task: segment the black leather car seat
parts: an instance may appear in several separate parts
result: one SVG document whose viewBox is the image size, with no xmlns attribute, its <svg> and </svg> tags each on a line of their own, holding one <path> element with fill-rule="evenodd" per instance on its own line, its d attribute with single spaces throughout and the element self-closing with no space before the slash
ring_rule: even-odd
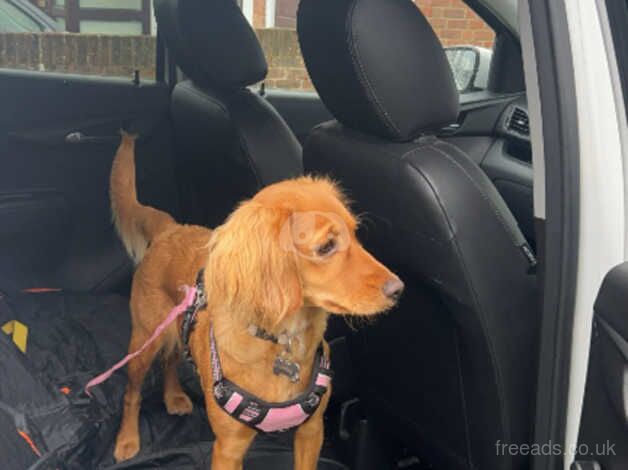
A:
<svg viewBox="0 0 628 470">
<path fill-rule="evenodd" d="M 298 12 L 298 33 L 306 65 L 319 96 L 337 120 L 317 125 L 304 145 L 305 171 L 328 174 L 339 180 L 356 204 L 357 213 L 365 213 L 365 245 L 400 274 L 407 289 L 398 308 L 352 338 L 353 361 L 359 368 L 361 395 L 369 413 L 378 422 L 376 429 L 395 437 L 439 469 L 527 469 L 527 457 L 499 453 L 498 443 L 528 444 L 531 435 L 537 354 L 538 316 L 534 257 L 512 215 L 490 180 L 463 151 L 435 136 L 439 128 L 457 121 L 458 94 L 443 48 L 425 18 L 410 0 L 302 0 Z"/>
<path fill-rule="evenodd" d="M 184 222 L 215 226 L 221 223 L 240 201 L 251 196 L 266 185 L 302 174 L 301 146 L 278 112 L 262 97 L 246 88 L 263 80 L 267 73 L 267 64 L 257 37 L 234 0 L 155 0 L 155 11 L 159 29 L 165 40 L 166 46 L 187 79 L 175 86 L 172 95 L 171 109 L 177 152 L 177 178 L 180 184 Z"/>
</svg>

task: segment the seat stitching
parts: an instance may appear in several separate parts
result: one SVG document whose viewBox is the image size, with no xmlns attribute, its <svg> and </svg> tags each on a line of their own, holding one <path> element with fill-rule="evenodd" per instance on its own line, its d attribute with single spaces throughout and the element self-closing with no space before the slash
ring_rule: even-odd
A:
<svg viewBox="0 0 628 470">
<path fill-rule="evenodd" d="M 247 142 L 246 138 L 242 133 L 238 131 L 238 136 L 251 169 L 254 175 L 259 189 L 261 189 L 263 186 L 258 170 L 251 155 L 250 149 Z"/>
<path fill-rule="evenodd" d="M 474 287 L 458 242 L 458 238 L 453 231 L 454 235 L 452 239 L 453 245 L 456 251 L 457 257 L 460 261 L 464 276 L 464 280 L 471 295 L 474 303 L 479 314 L 480 323 L 484 337 L 489 349 L 490 359 L 497 377 L 497 388 L 498 398 L 500 405 L 500 418 L 504 432 L 507 432 L 505 408 L 505 404 L 501 372 L 496 362 L 496 357 L 491 336 L 488 333 L 488 329 L 485 314 Z M 422 170 L 412 165 L 408 165 L 422 176 L 422 177 L 431 189 L 444 215 L 449 226 L 451 227 L 450 218 L 436 190 Z"/>
<path fill-rule="evenodd" d="M 224 105 L 224 104 L 203 92 L 199 90 L 191 83 L 185 83 L 185 82 L 180 85 L 179 89 L 184 88 L 184 89 L 200 98 L 210 102 L 216 105 L 226 114 L 230 117 L 230 114 Z"/>
<path fill-rule="evenodd" d="M 478 190 L 483 199 L 487 202 L 511 240 L 515 246 L 519 246 L 518 242 L 501 214 L 499 210 L 486 194 L 482 188 L 460 163 L 458 162 L 448 154 L 431 143 L 429 146 L 437 152 L 444 156 L 458 167 Z"/>
<path fill-rule="evenodd" d="M 455 150 L 465 154 L 468 158 L 468 155 L 463 150 L 456 146 L 444 140 L 438 139 L 438 144 L 446 145 L 447 146 L 453 150 Z"/>
<path fill-rule="evenodd" d="M 405 160 L 408 156 L 426 147 L 432 145 L 430 144 L 418 144 L 417 146 L 412 148 L 403 154 L 400 158 L 401 160 Z"/>
<path fill-rule="evenodd" d="M 347 44 L 354 69 L 357 73 L 358 79 L 367 92 L 366 95 L 367 100 L 375 107 L 378 117 L 382 118 L 384 125 L 390 130 L 394 132 L 398 135 L 401 135 L 401 132 L 381 103 L 366 73 L 359 55 L 359 48 L 357 39 L 353 34 L 352 20 L 357 6 L 358 0 L 354 0 L 349 9 L 347 19 Z M 356 69 L 356 64 L 359 69 Z"/>
<path fill-rule="evenodd" d="M 505 441 L 509 441 L 509 429 L 506 423 L 507 416 L 505 410 L 505 403 L 503 387 L 503 380 L 501 370 L 497 364 L 495 351 L 491 335 L 489 333 L 483 309 L 478 296 L 473 285 L 465 260 L 461 255 L 461 251 L 456 239 L 454 245 L 461 263 L 463 269 L 465 282 L 469 289 L 480 314 L 482 328 L 490 353 L 490 357 L 493 368 L 497 377 L 497 386 L 498 398 L 500 406 L 500 419 L 504 433 L 508 433 Z"/>
<path fill-rule="evenodd" d="M 250 148 L 247 140 L 244 134 L 238 130 L 241 128 L 238 126 L 234 126 L 237 130 L 238 136 L 248 162 L 254 175 L 259 189 L 261 189 L 263 186 L 258 170 L 252 157 L 252 153 L 250 152 Z"/>
<path fill-rule="evenodd" d="M 437 200 L 442 212 L 445 217 L 446 222 L 452 235 L 452 240 L 455 235 L 454 229 L 450 222 L 450 218 L 447 213 L 443 205 L 438 193 L 432 184 L 423 172 L 423 171 L 406 160 L 405 157 L 415 151 L 416 149 L 408 152 L 401 157 L 402 161 L 406 163 L 409 167 L 413 169 L 420 174 L 432 191 Z"/>
<path fill-rule="evenodd" d="M 239 130 L 239 126 L 234 126 L 238 135 L 239 139 L 244 151 L 246 158 L 251 170 L 253 173 L 259 189 L 263 186 L 255 164 L 251 156 L 249 148 L 245 138 Z M 184 84 L 186 90 L 200 98 L 208 101 L 218 106 L 227 116 L 232 123 L 232 116 L 228 109 L 221 102 L 189 85 Z"/>
</svg>

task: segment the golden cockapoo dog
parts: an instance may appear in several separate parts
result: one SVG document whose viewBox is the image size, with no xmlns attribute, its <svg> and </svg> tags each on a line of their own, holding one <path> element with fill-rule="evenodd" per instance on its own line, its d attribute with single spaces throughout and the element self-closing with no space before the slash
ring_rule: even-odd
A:
<svg viewBox="0 0 628 470">
<path fill-rule="evenodd" d="M 206 401 L 207 414 L 216 438 L 213 448 L 212 470 L 241 469 L 244 455 L 256 434 L 255 430 L 233 418 L 218 406 L 214 397 L 209 332 L 213 328 L 224 376 L 242 388 L 268 402 L 283 402 L 298 396 L 308 387 L 316 352 L 323 339 L 329 313 L 371 315 L 392 308 L 403 287 L 403 282 L 363 248 L 355 236 L 356 220 L 344 203 L 342 194 L 330 180 L 303 177 L 271 185 L 240 205 L 221 226 L 212 231 L 206 227 L 177 224 L 169 214 L 138 203 L 135 186 L 134 137 L 124 134 L 112 167 L 110 192 L 115 225 L 127 250 L 137 264 L 131 295 L 132 333 L 129 352 L 139 349 L 168 314 L 183 298 L 182 285 L 194 285 L 198 272 L 204 267 L 203 282 L 208 306 L 199 312 L 189 343 L 192 357 L 197 367 Z M 114 451 L 115 460 L 123 461 L 136 455 L 140 447 L 138 427 L 142 382 L 157 354 L 161 352 L 164 369 L 164 400 L 169 414 L 189 414 L 194 406 L 178 381 L 177 366 L 182 350 L 180 320 L 171 325 L 143 352 L 129 362 L 123 416 Z M 296 429 L 294 445 L 295 470 L 315 470 L 323 438 L 323 416 L 331 391 L 327 390 L 314 414 Z M 251 324 L 273 335 L 287 334 L 295 338 L 296 347 L 291 348 L 289 359 L 301 367 L 300 379 L 292 381 L 285 375 L 273 373 L 274 363 L 285 347 L 252 335 Z"/>
</svg>

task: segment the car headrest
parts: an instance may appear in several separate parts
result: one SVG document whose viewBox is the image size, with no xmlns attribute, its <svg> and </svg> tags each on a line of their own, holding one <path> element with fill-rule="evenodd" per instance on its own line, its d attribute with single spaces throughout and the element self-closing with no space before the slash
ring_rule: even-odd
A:
<svg viewBox="0 0 628 470">
<path fill-rule="evenodd" d="M 263 80 L 267 73 L 267 63 L 256 35 L 234 0 L 155 0 L 155 13 L 159 30 L 179 67 L 196 85 L 213 87 L 225 90 L 244 87 Z"/>
<path fill-rule="evenodd" d="M 458 93 L 450 67 L 442 46 L 426 19 L 411 0 L 301 0 L 297 25 L 300 44 L 305 63 L 313 83 L 321 98 L 337 120 L 347 127 L 397 141 L 409 141 L 424 132 L 453 123 L 457 119 L 459 102 Z"/>
</svg>

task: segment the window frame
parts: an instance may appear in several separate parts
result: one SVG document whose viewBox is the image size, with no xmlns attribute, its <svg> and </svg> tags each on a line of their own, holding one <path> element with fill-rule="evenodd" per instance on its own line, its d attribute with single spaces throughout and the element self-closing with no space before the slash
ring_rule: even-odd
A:
<svg viewBox="0 0 628 470">
<path fill-rule="evenodd" d="M 65 6 L 57 6 L 53 0 L 46 0 L 46 5 L 44 9 L 48 14 L 54 18 L 64 18 L 67 32 L 80 33 L 80 24 L 82 20 L 102 21 L 135 22 L 141 23 L 142 27 L 142 34 L 147 35 L 151 34 L 151 0 L 141 0 L 140 9 L 106 8 L 80 7 L 80 0 L 65 0 Z"/>
<path fill-rule="evenodd" d="M 495 39 L 489 72 L 488 84 L 486 90 L 501 95 L 505 95 L 514 93 L 525 92 L 525 88 L 522 53 L 519 32 L 512 30 L 503 22 L 485 5 L 479 0 L 462 0 L 472 10 L 495 32 Z"/>
</svg>

